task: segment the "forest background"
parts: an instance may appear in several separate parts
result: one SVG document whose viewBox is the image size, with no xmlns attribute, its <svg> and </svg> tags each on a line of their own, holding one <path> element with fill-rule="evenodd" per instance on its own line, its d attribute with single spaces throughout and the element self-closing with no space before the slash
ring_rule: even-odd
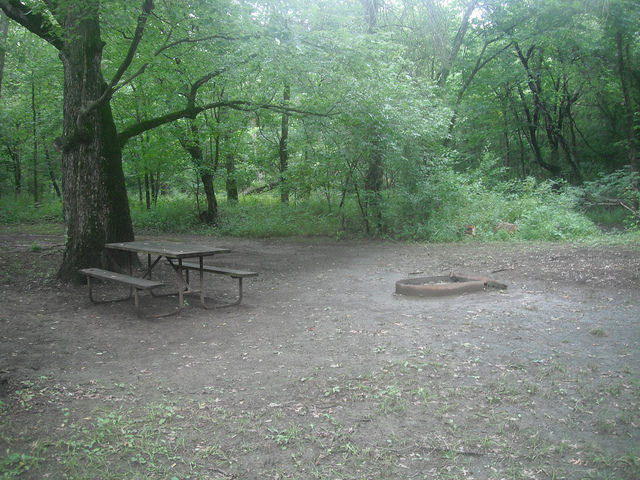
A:
<svg viewBox="0 0 640 480">
<path fill-rule="evenodd" d="M 97 245 L 72 239 L 72 230 L 88 231 L 78 220 L 107 203 L 111 211 L 86 222 L 98 245 L 132 235 L 109 226 L 110 218 L 130 220 L 134 230 L 193 231 L 215 234 L 263 236 L 284 235 L 376 236 L 432 241 L 464 240 L 466 225 L 473 225 L 478 239 L 507 238 L 507 230 L 494 231 L 498 221 L 518 225 L 514 238 L 557 240 L 589 237 L 604 223 L 636 231 L 639 219 L 640 3 L 636 0 L 316 0 L 198 0 L 189 2 L 145 1 L 0 1 L 0 223 L 64 221 L 68 240 L 60 277 L 97 260 L 81 253 Z M 112 142 L 121 148 L 112 165 L 122 165 L 128 205 L 92 194 L 96 186 L 72 176 L 73 164 L 100 171 L 98 185 L 120 182 L 118 174 L 71 150 L 83 135 L 71 135 L 65 119 L 70 107 L 71 46 L 95 45 L 99 87 L 93 99 L 87 96 L 74 120 L 79 129 L 89 115 L 107 105 L 117 132 Z"/>
</svg>

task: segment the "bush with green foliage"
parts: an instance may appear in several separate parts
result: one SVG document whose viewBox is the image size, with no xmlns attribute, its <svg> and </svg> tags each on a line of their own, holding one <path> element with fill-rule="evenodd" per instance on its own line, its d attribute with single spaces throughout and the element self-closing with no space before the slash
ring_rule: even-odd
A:
<svg viewBox="0 0 640 480">
<path fill-rule="evenodd" d="M 191 197 L 184 195 L 175 195 L 173 196 L 164 196 L 159 198 L 155 205 L 148 209 L 143 205 L 138 202 L 132 203 L 130 206 L 132 219 L 135 231 L 160 232 L 187 232 L 200 228 L 196 204 Z"/>
<path fill-rule="evenodd" d="M 640 226 L 640 213 L 637 206 L 640 202 L 640 192 L 637 187 L 640 183 L 640 174 L 627 167 L 608 174 L 602 174 L 596 180 L 585 182 L 583 193 L 583 202 L 589 210 L 595 209 L 594 217 L 598 217 L 603 223 L 619 223 L 631 228 L 636 228 Z"/>
<path fill-rule="evenodd" d="M 301 202 L 293 202 L 289 204 L 280 203 L 279 197 L 264 195 L 260 197 L 244 197 L 238 202 L 225 202 L 220 204 L 220 218 L 218 224 L 213 230 L 216 234 L 236 236 L 255 237 L 314 236 L 339 236 L 343 230 L 338 212 L 330 210 L 326 202 L 313 196 Z"/>
<path fill-rule="evenodd" d="M 474 172 L 456 172 L 451 163 L 440 162 L 424 168 L 413 186 L 403 186 L 387 191 L 383 202 L 382 233 L 384 237 L 435 242 L 450 242 L 468 239 L 464 232 L 465 226 L 471 224 L 476 227 L 477 237 L 484 240 L 503 240 L 510 239 L 559 241 L 585 238 L 599 234 L 598 230 L 590 219 L 580 211 L 579 204 L 584 192 L 580 189 L 551 181 L 539 182 L 532 178 L 502 182 L 486 182 L 487 176 L 479 176 Z M 336 203 L 312 194 L 302 200 L 292 199 L 291 204 L 283 204 L 276 193 L 241 197 L 239 202 L 220 201 L 218 222 L 216 226 L 203 225 L 199 220 L 197 204 L 192 197 L 181 194 L 161 197 L 149 211 L 137 202 L 131 202 L 131 212 L 135 231 L 149 233 L 172 232 L 254 237 L 314 236 L 351 237 L 364 235 L 364 224 L 355 198 L 347 198 L 341 208 L 330 207 Z M 0 200 L 0 223 L 6 224 L 62 222 L 60 200 L 48 201 L 36 208 L 25 198 L 15 199 L 6 197 Z M 493 232 L 498 221 L 517 224 L 517 231 L 511 235 L 504 231 Z"/>
<path fill-rule="evenodd" d="M 62 222 L 62 203 L 61 199 L 53 197 L 44 197 L 41 202 L 34 206 L 33 198 L 26 196 L 21 196 L 17 197 L 11 196 L 0 197 L 0 224 L 36 223 L 49 222 Z"/>
<path fill-rule="evenodd" d="M 442 162 L 423 171 L 423 179 L 412 189 L 401 189 L 387 200 L 386 227 L 391 236 L 402 238 L 438 242 L 449 242 L 463 239 L 466 225 L 475 225 L 478 237 L 491 240 L 513 238 L 529 240 L 573 240 L 597 234 L 597 228 L 578 208 L 580 190 L 550 181 L 538 182 L 532 178 L 502 182 L 493 182 L 490 189 L 483 180 L 488 177 L 477 175 L 475 171 L 467 173 L 456 172 L 450 163 Z M 516 223 L 518 229 L 513 236 L 503 230 L 493 231 L 498 222 Z"/>
</svg>

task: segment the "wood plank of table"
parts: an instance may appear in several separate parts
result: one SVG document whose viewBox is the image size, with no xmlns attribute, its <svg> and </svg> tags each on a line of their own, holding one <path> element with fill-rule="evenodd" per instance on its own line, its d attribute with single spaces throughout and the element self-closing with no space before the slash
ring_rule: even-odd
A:
<svg viewBox="0 0 640 480">
<path fill-rule="evenodd" d="M 191 244 L 167 240 L 140 240 L 138 241 L 107 243 L 104 248 L 140 253 L 162 255 L 168 258 L 187 258 L 201 256 L 208 256 L 218 254 L 231 252 L 231 249 Z"/>
</svg>

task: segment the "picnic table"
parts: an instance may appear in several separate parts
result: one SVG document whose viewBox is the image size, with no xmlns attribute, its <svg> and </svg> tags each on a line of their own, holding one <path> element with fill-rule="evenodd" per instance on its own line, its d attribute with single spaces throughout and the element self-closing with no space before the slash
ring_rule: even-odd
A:
<svg viewBox="0 0 640 480">
<path fill-rule="evenodd" d="M 152 280 L 152 273 L 157 264 L 164 258 L 176 274 L 178 309 L 174 313 L 178 312 L 184 307 L 184 294 L 199 294 L 201 307 L 208 308 L 205 302 L 204 281 L 204 272 L 218 274 L 227 275 L 238 280 L 238 300 L 223 306 L 239 304 L 242 298 L 242 278 L 257 276 L 255 272 L 205 265 L 204 258 L 231 252 L 231 249 L 192 244 L 168 240 L 157 239 L 110 243 L 105 245 L 106 250 L 115 250 L 127 252 L 127 267 L 128 275 L 95 268 L 79 270 L 89 279 L 89 292 L 91 300 L 98 303 L 92 296 L 91 278 L 95 278 L 128 284 L 135 297 L 136 310 L 140 316 L 139 308 L 138 290 L 147 290 L 154 296 L 161 296 L 152 290 L 165 284 Z M 139 254 L 147 255 L 147 263 L 146 270 L 141 277 L 134 277 L 133 272 L 134 258 Z M 198 271 L 199 284 L 197 289 L 193 287 L 189 277 L 189 270 Z M 195 261 L 185 263 L 184 259 L 190 259 Z"/>
</svg>

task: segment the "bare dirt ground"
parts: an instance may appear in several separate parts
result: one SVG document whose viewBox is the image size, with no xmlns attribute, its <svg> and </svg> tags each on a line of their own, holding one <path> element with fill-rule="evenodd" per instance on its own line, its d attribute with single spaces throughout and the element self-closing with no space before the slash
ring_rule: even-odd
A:
<svg viewBox="0 0 640 480">
<path fill-rule="evenodd" d="M 640 248 L 636 246 L 589 246 L 569 244 L 518 243 L 427 245 L 367 241 L 295 240 L 256 240 L 179 236 L 167 237 L 232 248 L 233 253 L 215 258 L 217 264 L 256 270 L 261 276 L 247 281 L 242 306 L 204 311 L 193 299 L 179 316 L 150 320 L 137 319 L 130 304 L 92 305 L 85 288 L 58 284 L 54 275 L 60 261 L 62 238 L 54 235 L 31 235 L 0 231 L 0 478 L 395 479 L 531 479 L 640 479 Z M 464 275 L 488 275 L 509 289 L 433 299 L 395 296 L 395 281 L 414 275 L 441 275 L 453 272 Z M 234 294 L 233 282 L 216 278 L 211 294 Z M 151 305 L 145 297 L 145 308 L 165 307 L 174 297 Z"/>
</svg>

